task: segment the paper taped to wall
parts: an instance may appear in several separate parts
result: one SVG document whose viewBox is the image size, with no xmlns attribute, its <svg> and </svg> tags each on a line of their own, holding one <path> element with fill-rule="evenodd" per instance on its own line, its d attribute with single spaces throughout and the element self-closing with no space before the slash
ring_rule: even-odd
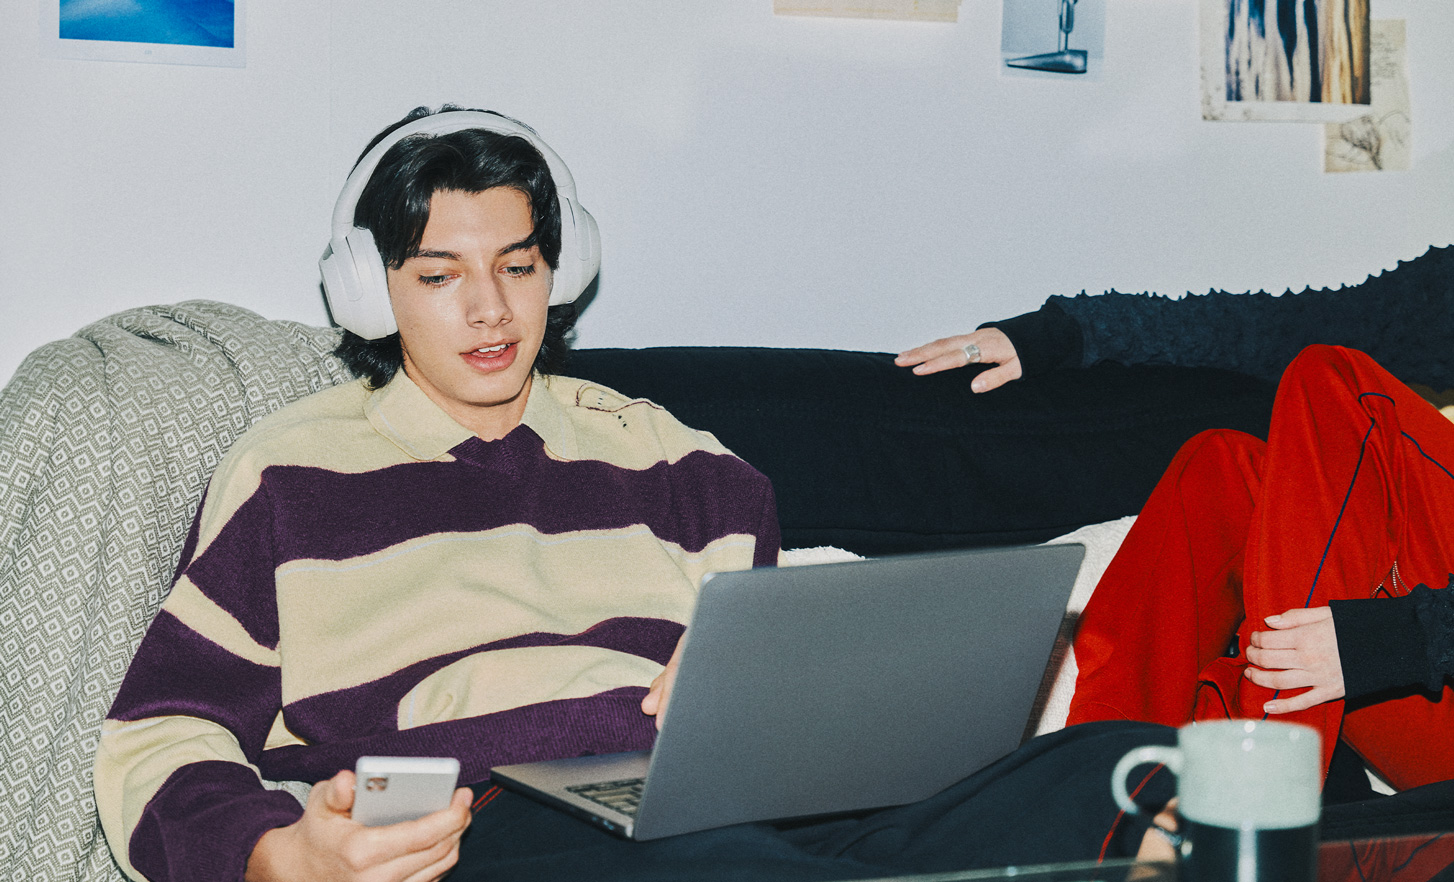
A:
<svg viewBox="0 0 1454 882">
<path fill-rule="evenodd" d="M 1324 172 L 1369 171 L 1407 171 L 1411 166 L 1412 117 L 1406 55 L 1406 29 L 1404 20 L 1374 20 L 1371 24 L 1371 103 L 1366 114 L 1347 122 L 1325 125 Z"/>
<path fill-rule="evenodd" d="M 789 15 L 910 20 L 956 23 L 960 0 L 774 0 L 774 14 Z"/>
</svg>

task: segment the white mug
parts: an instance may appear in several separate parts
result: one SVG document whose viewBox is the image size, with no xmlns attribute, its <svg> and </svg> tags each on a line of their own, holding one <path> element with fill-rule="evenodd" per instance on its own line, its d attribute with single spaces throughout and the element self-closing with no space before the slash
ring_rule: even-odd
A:
<svg viewBox="0 0 1454 882">
<path fill-rule="evenodd" d="M 1177 776 L 1181 877 L 1184 882 L 1310 882 L 1316 875 L 1317 826 L 1321 807 L 1322 758 L 1319 732 L 1303 725 L 1264 720 L 1228 720 L 1189 724 L 1179 729 L 1177 747 L 1150 745 L 1132 750 L 1118 762 L 1112 776 L 1112 793 L 1119 806 L 1130 815 L 1141 812 L 1127 793 L 1126 778 L 1137 766 L 1159 762 Z"/>
</svg>

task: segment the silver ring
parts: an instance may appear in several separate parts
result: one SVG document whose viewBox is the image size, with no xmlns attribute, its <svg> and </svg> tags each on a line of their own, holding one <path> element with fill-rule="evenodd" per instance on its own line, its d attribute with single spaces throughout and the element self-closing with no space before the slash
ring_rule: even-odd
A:
<svg viewBox="0 0 1454 882">
<path fill-rule="evenodd" d="M 961 348 L 969 364 L 974 364 L 980 362 L 981 358 L 981 350 L 975 343 L 969 343 Z"/>
</svg>

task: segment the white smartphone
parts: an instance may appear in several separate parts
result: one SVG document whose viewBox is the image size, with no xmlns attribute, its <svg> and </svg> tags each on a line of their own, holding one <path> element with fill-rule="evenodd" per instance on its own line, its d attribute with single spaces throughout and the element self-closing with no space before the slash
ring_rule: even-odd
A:
<svg viewBox="0 0 1454 882">
<path fill-rule="evenodd" d="M 358 759 L 355 770 L 356 780 L 352 819 L 367 826 L 381 826 L 419 818 L 449 806 L 458 780 L 460 764 L 456 758 L 389 757 L 365 756 Z"/>
</svg>

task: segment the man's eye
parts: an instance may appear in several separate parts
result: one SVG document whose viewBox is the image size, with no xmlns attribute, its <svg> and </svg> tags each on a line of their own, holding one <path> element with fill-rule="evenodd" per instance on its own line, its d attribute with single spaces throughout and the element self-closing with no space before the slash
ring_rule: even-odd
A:
<svg viewBox="0 0 1454 882">
<path fill-rule="evenodd" d="M 508 275 L 516 277 L 524 277 L 535 273 L 535 268 L 534 264 L 519 266 L 510 266 L 504 267 L 504 272 Z"/>
<path fill-rule="evenodd" d="M 447 275 L 421 275 L 419 278 L 420 283 L 426 286 L 435 287 L 441 286 L 447 283 L 450 277 Z"/>
</svg>

